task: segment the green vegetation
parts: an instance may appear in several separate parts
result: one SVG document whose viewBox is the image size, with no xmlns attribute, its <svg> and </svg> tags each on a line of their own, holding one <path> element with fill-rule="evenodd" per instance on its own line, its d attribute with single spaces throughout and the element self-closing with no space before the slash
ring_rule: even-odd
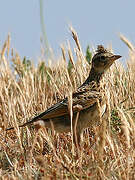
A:
<svg viewBox="0 0 135 180">
<path fill-rule="evenodd" d="M 92 55 L 92 53 L 91 53 L 89 45 L 88 44 L 86 51 L 86 59 L 89 64 L 91 63 Z"/>
</svg>

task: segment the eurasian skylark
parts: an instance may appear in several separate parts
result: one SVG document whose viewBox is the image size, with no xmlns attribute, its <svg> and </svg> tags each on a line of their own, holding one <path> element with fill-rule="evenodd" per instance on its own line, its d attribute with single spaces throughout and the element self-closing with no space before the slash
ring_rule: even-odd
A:
<svg viewBox="0 0 135 180">
<path fill-rule="evenodd" d="M 83 129 L 89 127 L 94 126 L 94 125 L 99 123 L 100 116 L 103 117 L 106 111 L 106 105 L 105 96 L 103 88 L 101 88 L 100 84 L 101 78 L 102 80 L 103 75 L 106 71 L 114 62 L 116 60 L 120 58 L 122 56 L 118 55 L 115 55 L 110 52 L 107 50 L 101 45 L 99 45 L 97 49 L 97 52 L 92 59 L 92 64 L 90 72 L 88 77 L 84 83 L 74 92 L 72 94 L 72 109 L 73 115 L 72 120 L 73 134 L 73 138 L 76 145 L 80 142 L 80 136 L 83 131 Z M 52 127 L 58 132 L 70 132 L 71 130 L 71 118 L 69 108 L 69 100 L 67 96 L 66 98 L 57 103 L 49 108 L 44 112 L 35 117 L 31 120 L 19 126 L 19 127 L 23 127 L 35 122 L 39 123 L 48 128 L 52 128 Z M 14 129 L 13 127 L 7 129 L 7 130 Z M 100 109 L 99 111 L 99 107 L 100 105 Z"/>
</svg>

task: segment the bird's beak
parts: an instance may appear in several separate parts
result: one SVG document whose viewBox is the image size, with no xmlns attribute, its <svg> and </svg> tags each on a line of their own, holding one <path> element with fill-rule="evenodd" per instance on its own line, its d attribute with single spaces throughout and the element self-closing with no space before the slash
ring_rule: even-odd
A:
<svg viewBox="0 0 135 180">
<path fill-rule="evenodd" d="M 112 61 L 114 61 L 122 57 L 123 56 L 117 55 L 113 55 L 111 58 Z"/>
</svg>

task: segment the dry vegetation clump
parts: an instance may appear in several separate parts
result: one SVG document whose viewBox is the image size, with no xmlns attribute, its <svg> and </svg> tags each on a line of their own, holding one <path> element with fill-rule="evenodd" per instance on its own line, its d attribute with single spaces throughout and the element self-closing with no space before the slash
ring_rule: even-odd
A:
<svg viewBox="0 0 135 180">
<path fill-rule="evenodd" d="M 100 144 L 99 127 L 91 127 L 84 131 L 82 149 L 78 150 L 74 148 L 72 143 L 71 134 L 57 134 L 53 131 L 45 129 L 36 130 L 33 126 L 22 128 L 18 128 L 18 125 L 24 123 L 36 114 L 44 111 L 51 105 L 55 103 L 75 89 L 86 79 L 90 69 L 90 65 L 82 52 L 77 35 L 72 28 L 71 31 L 77 46 L 74 48 L 75 56 L 71 50 L 70 46 L 68 46 L 67 51 L 62 45 L 62 56 L 57 63 L 57 65 L 48 65 L 43 61 L 40 62 L 36 68 L 30 60 L 20 58 L 18 54 L 10 51 L 10 39 L 9 37 L 0 51 L 0 138 L 0 179 L 75 179 L 90 179 L 94 180 L 101 179 L 135 179 L 135 120 L 135 52 L 134 47 L 130 49 L 129 58 L 127 62 L 127 67 L 124 68 L 121 63 L 115 63 L 105 76 L 103 81 L 106 83 L 106 89 L 109 109 L 109 113 L 107 125 L 103 135 L 104 140 L 103 147 L 103 152 L 102 159 L 99 155 Z M 16 130 L 5 132 L 5 129 L 10 126 L 14 126 Z M 129 45 L 128 41 L 121 35 L 122 40 L 126 42 Z"/>
</svg>

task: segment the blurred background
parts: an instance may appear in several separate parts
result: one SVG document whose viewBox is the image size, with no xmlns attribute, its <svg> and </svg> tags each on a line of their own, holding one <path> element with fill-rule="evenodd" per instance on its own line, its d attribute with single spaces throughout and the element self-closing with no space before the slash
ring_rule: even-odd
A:
<svg viewBox="0 0 135 180">
<path fill-rule="evenodd" d="M 111 1 L 105 0 L 100 1 L 98 0 L 93 1 L 87 0 L 83 1 L 79 0 L 70 0 L 66 1 L 60 0 L 55 1 L 53 0 L 29 0 L 17 1 L 19 0 L 10 1 L 4 0 L 6 1 L 1 1 L 0 10 L 0 47 L 2 46 L 9 32 L 11 36 L 11 45 L 19 54 L 22 57 L 26 56 L 28 58 L 33 59 L 34 62 L 38 61 L 38 58 L 41 54 L 41 39 L 45 39 L 45 48 L 51 47 L 56 57 L 60 55 L 60 44 L 66 44 L 68 39 L 72 42 L 71 32 L 70 34 L 69 29 L 69 25 L 73 26 L 77 32 L 84 52 L 85 52 L 88 44 L 91 47 L 95 47 L 99 44 L 107 45 L 112 44 L 112 47 L 115 52 L 122 55 L 124 59 L 128 56 L 128 49 L 125 44 L 121 41 L 119 37 L 119 33 L 122 33 L 124 35 L 134 44 L 135 31 L 135 25 L 134 21 L 135 13 L 134 6 L 135 8 L 135 0 L 122 1 L 124 0 L 115 0 Z"/>
</svg>

